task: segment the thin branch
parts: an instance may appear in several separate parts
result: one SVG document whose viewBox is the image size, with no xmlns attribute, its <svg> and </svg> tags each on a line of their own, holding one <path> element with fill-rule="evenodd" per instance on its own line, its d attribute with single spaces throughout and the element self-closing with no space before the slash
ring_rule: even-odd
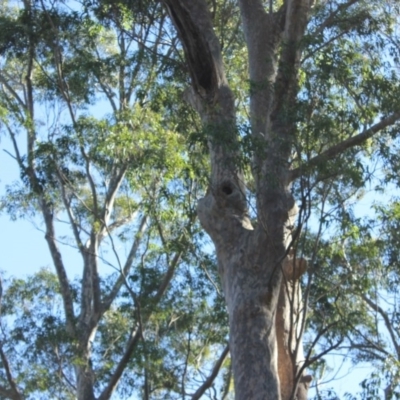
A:
<svg viewBox="0 0 400 400">
<path fill-rule="evenodd" d="M 154 298 L 155 302 L 157 303 L 159 302 L 166 291 L 173 276 L 177 265 L 182 255 L 183 251 L 181 251 L 176 253 L 165 275 L 163 280 L 160 285 L 158 290 Z"/>
<path fill-rule="evenodd" d="M 98 400 L 108 400 L 114 392 L 130 358 L 138 342 L 142 337 L 142 330 L 139 325 L 135 330 L 127 344 L 124 354 L 121 358 L 113 374 L 109 380 L 108 384 L 99 397 Z M 162 282 L 161 283 L 157 292 L 150 303 L 154 306 L 157 305 L 162 298 L 166 291 L 173 276 L 175 270 L 182 254 L 182 252 L 178 252 L 175 256 L 166 273 Z M 141 327 L 148 321 L 152 314 L 150 310 L 140 323 Z"/>
<path fill-rule="evenodd" d="M 351 6 L 356 3 L 360 1 L 361 0 L 350 0 L 346 3 L 344 3 L 337 7 L 337 9 L 333 12 L 326 18 L 324 22 L 317 26 L 315 30 L 311 32 L 311 35 L 314 36 L 318 35 L 326 28 L 331 26 L 336 22 L 336 18 L 339 13 L 346 10 Z"/>
<path fill-rule="evenodd" d="M 83 255 L 84 246 L 81 240 L 78 225 L 75 220 L 74 214 L 71 205 L 71 201 L 68 201 L 66 192 L 65 187 L 65 178 L 58 166 L 55 162 L 56 168 L 56 172 L 58 177 L 61 190 L 61 195 L 64 206 L 67 211 L 68 216 L 70 225 L 71 225 L 72 229 L 75 239 L 77 245 L 80 253 Z"/>
<path fill-rule="evenodd" d="M 28 61 L 27 70 L 25 78 L 26 84 L 26 96 L 27 94 L 26 102 L 27 118 L 28 122 L 27 135 L 27 152 L 28 164 L 29 168 L 33 170 L 34 166 L 33 159 L 34 153 L 34 144 L 36 139 L 36 135 L 33 124 L 34 118 L 34 109 L 33 88 L 32 77 L 34 66 L 35 50 L 35 46 L 33 36 L 33 31 L 29 28 L 28 47 Z M 26 11 L 30 19 L 33 19 L 32 14 L 32 7 L 30 1 L 24 0 L 24 6 Z"/>
<path fill-rule="evenodd" d="M 6 374 L 7 380 L 12 389 L 7 389 L 0 385 L 0 394 L 8 398 L 18 400 L 22 400 L 23 398 L 19 391 L 11 372 L 11 369 L 9 364 L 8 359 L 3 350 L 3 345 L 4 344 L 0 343 L 0 357 Z M 0 316 L 1 314 L 1 306 L 3 293 L 3 289 L 1 279 L 0 280 Z"/>
<path fill-rule="evenodd" d="M 226 384 L 224 388 L 224 390 L 222 394 L 221 400 L 225 400 L 227 398 L 230 391 L 230 386 L 232 379 L 232 363 L 230 363 L 229 366 L 226 379 Z"/>
<path fill-rule="evenodd" d="M 92 313 L 91 318 L 92 323 L 97 323 L 100 315 L 102 306 L 101 297 L 100 278 L 98 270 L 98 255 L 99 243 L 97 234 L 95 229 L 93 228 L 91 234 L 89 250 L 88 255 L 89 259 L 88 266 L 90 266 L 90 274 L 87 275 L 90 276 L 90 280 L 87 282 L 92 285 L 93 303 L 93 309 L 94 313 Z"/>
<path fill-rule="evenodd" d="M 216 378 L 223 363 L 229 352 L 229 345 L 226 345 L 226 346 L 215 364 L 213 369 L 211 373 L 207 379 L 205 381 L 192 396 L 191 400 L 196 400 L 200 399 L 207 389 L 211 387 L 212 384 Z"/>
<path fill-rule="evenodd" d="M 103 236 L 107 229 L 108 222 L 111 216 L 116 196 L 124 178 L 126 172 L 129 166 L 126 163 L 121 169 L 115 168 L 112 174 L 104 203 L 102 214 L 100 217 L 103 227 L 98 236 L 99 237 Z"/>
<path fill-rule="evenodd" d="M 332 37 L 328 40 L 327 40 L 322 44 L 315 49 L 306 54 L 305 55 L 301 60 L 301 63 L 304 63 L 307 59 L 311 58 L 317 53 L 321 50 L 329 45 L 338 39 L 342 37 L 348 33 L 348 30 L 343 30 L 345 31 L 341 31 L 338 35 Z"/>
<path fill-rule="evenodd" d="M 12 87 L 1 73 L 0 74 L 0 81 L 6 88 L 16 100 L 19 104 L 24 110 L 27 110 L 27 106 L 26 105 L 22 100 L 18 94 Z"/>
<path fill-rule="evenodd" d="M 132 214 L 124 218 L 115 221 L 108 225 L 106 230 L 105 231 L 104 230 L 102 235 L 99 235 L 99 242 L 103 240 L 104 238 L 108 236 L 114 231 L 122 226 L 126 225 L 131 222 L 135 219 L 138 213 L 138 211 L 133 211 Z"/>
<path fill-rule="evenodd" d="M 98 400 L 107 400 L 111 398 L 112 394 L 115 390 L 124 371 L 130 358 L 132 353 L 138 342 L 141 337 L 141 333 L 139 327 L 136 327 L 132 333 L 130 338 L 126 346 L 125 351 L 118 364 L 113 374 L 109 380 L 107 387 L 106 387 L 98 398 Z"/>
<path fill-rule="evenodd" d="M 386 327 L 390 335 L 394 348 L 395 348 L 398 360 L 400 360 L 400 346 L 397 340 L 397 338 L 395 332 L 387 314 L 379 305 L 370 299 L 370 298 L 363 294 L 360 294 L 361 298 L 374 310 L 380 314 L 384 321 Z"/>
<path fill-rule="evenodd" d="M 365 130 L 359 134 L 349 138 L 333 146 L 306 162 L 301 166 L 291 171 L 290 179 L 293 180 L 301 176 L 303 172 L 309 169 L 334 158 L 350 148 L 363 144 L 368 139 L 387 127 L 392 125 L 400 120 L 400 110 L 383 119 L 368 129 Z"/>
<path fill-rule="evenodd" d="M 181 389 L 182 399 L 185 399 L 185 392 L 186 394 L 185 387 L 185 382 L 187 374 L 188 367 L 190 354 L 191 352 L 191 331 L 189 330 L 188 334 L 188 338 L 187 345 L 186 354 L 185 358 L 184 367 L 181 377 Z"/>
<path fill-rule="evenodd" d="M 123 284 L 124 284 L 125 278 L 128 275 L 141 242 L 143 235 L 147 228 L 148 218 L 150 218 L 146 215 L 141 218 L 138 230 L 136 234 L 126 261 L 123 268 L 120 270 L 120 274 L 110 292 L 104 299 L 102 307 L 103 312 L 107 311 L 118 294 Z"/>
<path fill-rule="evenodd" d="M 5 127 L 6 125 L 8 132 L 9 130 L 10 137 L 13 144 L 14 149 L 16 157 L 15 157 L 21 170 L 21 172 L 26 172 L 26 168 L 23 162 L 16 139 L 15 134 L 11 129 L 7 123 L 5 123 Z"/>
</svg>

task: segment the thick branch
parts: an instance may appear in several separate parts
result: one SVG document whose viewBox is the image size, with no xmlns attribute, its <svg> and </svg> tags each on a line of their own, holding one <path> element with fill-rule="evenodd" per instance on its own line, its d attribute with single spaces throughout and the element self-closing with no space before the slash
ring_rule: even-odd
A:
<svg viewBox="0 0 400 400">
<path fill-rule="evenodd" d="M 238 150 L 234 97 L 226 81 L 219 42 L 215 34 L 212 23 L 212 18 L 205 0 L 163 0 L 169 10 L 173 22 L 178 32 L 183 45 L 192 80 L 193 92 L 187 96 L 189 101 L 200 114 L 207 133 L 210 150 L 211 166 L 211 186 L 214 191 L 212 195 L 222 190 L 236 193 L 242 198 L 241 213 L 245 214 L 247 205 L 244 198 L 245 188 L 238 166 Z"/>
<path fill-rule="evenodd" d="M 204 383 L 200 386 L 196 392 L 192 395 L 192 400 L 196 400 L 201 398 L 201 397 L 205 392 L 212 384 L 216 378 L 223 363 L 225 359 L 229 352 L 229 345 L 227 345 L 221 354 L 219 358 L 215 364 L 213 369 L 211 373 Z"/>
<path fill-rule="evenodd" d="M 168 10 L 180 37 L 184 49 L 192 80 L 193 86 L 197 93 L 211 97 L 214 97 L 220 83 L 225 80 L 222 65 L 222 60 L 218 40 L 214 34 L 211 16 L 206 3 L 204 0 L 193 0 L 189 2 L 180 0 L 165 0 Z"/>
<path fill-rule="evenodd" d="M 48 244 L 49 248 L 57 274 L 60 286 L 61 293 L 63 300 L 65 315 L 66 315 L 67 325 L 70 333 L 74 333 L 74 320 L 73 299 L 68 279 L 62 259 L 61 254 L 57 246 L 53 221 L 53 214 L 43 199 L 41 201 L 41 206 L 46 228 L 46 233 L 45 237 Z"/>
<path fill-rule="evenodd" d="M 11 389 L 7 389 L 2 386 L 0 386 L 0 394 L 2 397 L 3 395 L 5 399 L 17 400 L 21 400 L 24 398 L 20 396 L 15 394 Z"/>
<path fill-rule="evenodd" d="M 11 387 L 11 390 L 0 387 L 0 393 L 5 395 L 7 397 L 14 400 L 21 400 L 24 398 L 23 397 L 20 393 L 12 375 L 10 366 L 7 358 L 4 352 L 1 343 L 0 346 L 0 357 L 4 368 L 6 373 L 7 380 Z"/>
<path fill-rule="evenodd" d="M 291 113 L 291 108 L 294 104 L 297 93 L 298 79 L 298 71 L 300 62 L 301 48 L 301 42 L 303 38 L 308 21 L 308 17 L 310 8 L 310 0 L 288 0 L 285 5 L 286 6 L 285 25 L 283 36 L 283 45 L 279 63 L 279 70 L 275 86 L 274 103 L 271 119 L 273 120 L 277 119 L 288 120 L 287 115 Z"/>
<path fill-rule="evenodd" d="M 83 255 L 84 257 L 84 265 L 81 288 L 81 310 L 79 318 L 80 322 L 84 326 L 89 328 L 88 333 L 97 324 L 101 311 L 101 297 L 100 280 L 98 272 L 98 238 L 94 228 L 93 228 L 88 241 L 85 247 Z"/>
<path fill-rule="evenodd" d="M 254 135 L 258 135 L 265 136 L 267 132 L 267 123 L 273 96 L 273 90 L 277 69 L 277 50 L 280 42 L 282 30 L 280 14 L 267 14 L 261 1 L 257 0 L 240 0 L 239 3 L 244 34 L 248 50 L 249 73 L 251 86 L 250 101 L 250 108 L 252 131 Z"/>
<path fill-rule="evenodd" d="M 261 18 L 266 15 L 266 12 L 262 0 L 240 0 L 239 3 L 241 11 L 242 21 L 246 28 L 247 29 L 251 29 L 256 30 L 256 25 L 250 26 L 250 21 L 255 21 Z"/>
<path fill-rule="evenodd" d="M 303 165 L 291 171 L 291 181 L 301 176 L 302 173 L 307 170 L 320 164 L 332 159 L 341 154 L 348 149 L 363 144 L 367 140 L 384 129 L 400 120 L 400 110 L 387 117 L 359 134 L 349 138 L 333 146 L 311 159 Z"/>
</svg>

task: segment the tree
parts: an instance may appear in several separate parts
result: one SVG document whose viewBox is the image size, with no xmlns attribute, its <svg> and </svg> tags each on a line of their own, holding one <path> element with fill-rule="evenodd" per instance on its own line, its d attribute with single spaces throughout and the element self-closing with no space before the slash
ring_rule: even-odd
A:
<svg viewBox="0 0 400 400">
<path fill-rule="evenodd" d="M 399 112 L 398 45 L 396 26 L 399 11 L 396 2 L 352 0 L 313 4 L 305 0 L 270 1 L 252 0 L 206 0 L 120 1 L 44 2 L 3 3 L 0 24 L 0 51 L 2 56 L 0 102 L 1 129 L 10 138 L 23 181 L 9 187 L 0 204 L 13 218 L 41 216 L 56 274 L 44 269 L 28 280 L 6 280 L 2 306 L 0 390 L 3 397 L 109 399 L 117 389 L 120 396 L 138 395 L 144 398 L 199 398 L 203 396 L 228 398 L 233 374 L 236 399 L 306 399 L 311 377 L 305 369 L 316 369 L 330 350 L 349 347 L 363 358 L 370 348 L 365 332 L 372 335 L 374 345 L 384 349 L 368 310 L 395 317 L 397 312 L 380 308 L 372 290 L 376 260 L 385 260 L 390 234 L 383 245 L 350 214 L 346 203 L 375 178 L 368 157 L 392 166 L 392 181 L 397 175 L 397 136 Z M 80 251 L 83 275 L 77 280 L 69 278 L 61 242 Z M 198 198 L 197 217 L 215 245 L 218 268 L 196 219 L 195 205 Z M 229 348 L 227 344 L 227 317 L 219 291 L 218 272 L 229 317 Z M 360 286 L 360 268 L 371 259 L 371 271 Z M 56 234 L 61 222 L 67 222 L 73 235 Z M 397 374 L 388 383 L 388 396 L 394 396 Z M 364 301 L 347 306 L 353 293 Z M 311 226 L 310 216 L 317 216 L 318 228 Z M 327 226 L 338 235 L 322 233 Z M 102 272 L 107 264 L 115 273 Z M 370 238 L 355 234 L 368 231 Z M 215 380 L 222 369 L 224 379 Z M 166 14 L 167 9 L 176 32 Z"/>
<path fill-rule="evenodd" d="M 197 249 L 201 235 L 195 219 L 195 200 L 204 183 L 194 179 L 195 171 L 203 169 L 204 157 L 194 144 L 189 155 L 180 131 L 194 118 L 189 109 L 172 101 L 179 86 L 175 62 L 162 45 L 165 18 L 159 3 L 83 2 L 78 10 L 63 2 L 26 2 L 3 4 L 0 19 L 0 44 L 2 59 L 0 74 L 0 96 L 1 130 L 12 142 L 13 151 L 10 155 L 18 165 L 22 181 L 9 186 L 0 205 L 12 218 L 31 218 L 44 231 L 55 272 L 44 269 L 26 280 L 12 279 L 3 281 L 0 392 L 2 398 L 109 399 L 118 388 L 120 396 L 128 397 L 133 393 L 144 398 L 165 398 L 165 394 L 194 392 L 199 398 L 210 385 L 209 370 L 218 372 L 227 354 L 225 329 L 219 329 L 224 318 L 223 304 L 214 289 L 215 272 L 213 258 Z M 81 275 L 76 280 L 71 275 L 66 246 L 78 252 L 81 258 Z M 212 349 L 221 355 L 215 366 L 207 355 Z M 158 75 L 162 69 L 177 79 L 160 81 Z M 202 267 L 193 270 L 194 262 Z M 201 323 L 193 327 L 193 319 Z"/>
<path fill-rule="evenodd" d="M 250 202 L 240 147 L 240 133 L 237 129 L 235 99 L 226 77 L 220 43 L 213 25 L 213 16 L 205 0 L 186 1 L 164 0 L 181 40 L 191 77 L 192 89 L 188 97 L 193 107 L 198 111 L 207 130 L 211 164 L 209 192 L 198 204 L 199 219 L 215 245 L 219 270 L 229 316 L 230 346 L 237 399 L 305 399 L 310 378 L 306 373 L 301 343 L 304 329 L 303 309 L 297 283 L 306 266 L 304 259 L 297 259 L 291 250 L 299 232 L 294 222 L 298 211 L 293 190 L 312 180 L 317 183 L 342 173 L 341 168 L 331 169 L 329 161 L 355 155 L 369 139 L 395 124 L 400 117 L 397 100 L 385 109 L 387 94 L 375 94 L 368 90 L 369 85 L 379 83 L 370 73 L 376 69 L 382 84 L 394 83 L 391 89 L 398 91 L 398 84 L 381 70 L 382 64 L 367 68 L 359 78 L 351 80 L 346 68 L 333 73 L 332 67 L 335 63 L 344 64 L 346 53 L 355 60 L 349 41 L 339 38 L 356 36 L 360 41 L 388 16 L 389 2 L 381 7 L 358 1 L 352 1 L 313 5 L 310 0 L 290 0 L 265 4 L 260 0 L 238 0 L 248 57 L 251 160 L 251 174 L 254 181 L 254 202 Z M 323 126 L 330 136 L 311 138 L 310 132 L 323 114 L 305 121 L 306 114 L 300 112 L 302 100 L 301 74 L 306 74 L 309 64 L 318 66 L 326 76 L 325 87 L 333 93 L 344 87 L 347 92 L 341 101 L 353 101 L 360 110 L 358 115 L 342 106 L 341 128 L 332 123 L 332 110 L 328 110 Z M 312 81 L 315 77 L 308 75 L 306 90 L 310 114 L 314 112 L 313 95 L 319 93 Z M 257 221 L 254 227 L 250 220 L 250 206 L 254 207 Z M 376 47 L 371 44 L 371 59 L 376 60 Z M 380 51 L 385 51 L 385 43 L 380 42 Z M 331 97 L 327 102 L 339 104 Z M 307 59 L 312 56 L 314 60 L 308 64 Z"/>
</svg>

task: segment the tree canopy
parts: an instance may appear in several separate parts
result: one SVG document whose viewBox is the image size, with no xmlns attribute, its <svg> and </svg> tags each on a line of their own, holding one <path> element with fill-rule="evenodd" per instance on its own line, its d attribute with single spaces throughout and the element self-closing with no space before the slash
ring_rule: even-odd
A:
<svg viewBox="0 0 400 400">
<path fill-rule="evenodd" d="M 264 398 L 267 392 L 271 399 L 337 398 L 325 380 L 331 353 L 340 353 L 355 365 L 367 362 L 372 374 L 349 394 L 349 399 L 400 398 L 399 225 L 400 6 L 396 0 L 379 1 L 235 0 L 46 1 L 0 2 L 0 139 L 11 143 L 13 151 L 8 153 L 20 170 L 20 179 L 6 187 L 0 201 L 0 210 L 14 220 L 25 218 L 42 228 L 53 264 L 22 280 L 2 271 L 0 350 L 0 398 L 11 399 L 195 399 Z M 80 253 L 79 277 L 71 275 L 70 251 Z M 359 211 L 366 204 L 370 212 Z"/>
</svg>

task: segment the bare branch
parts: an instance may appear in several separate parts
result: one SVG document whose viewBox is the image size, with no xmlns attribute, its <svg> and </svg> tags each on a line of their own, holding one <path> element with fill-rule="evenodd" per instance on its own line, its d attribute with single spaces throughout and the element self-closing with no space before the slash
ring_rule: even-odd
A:
<svg viewBox="0 0 400 400">
<path fill-rule="evenodd" d="M 116 196 L 121 185 L 126 172 L 128 167 L 127 163 L 121 168 L 113 168 L 113 170 L 104 203 L 104 205 L 100 219 L 102 221 L 103 227 L 98 236 L 99 237 L 103 236 L 106 232 L 108 223 L 112 213 Z"/>
<path fill-rule="evenodd" d="M 107 311 L 118 294 L 121 288 L 125 281 L 125 277 L 128 275 L 142 239 L 143 234 L 147 228 L 148 216 L 146 215 L 141 218 L 138 230 L 136 234 L 126 261 L 121 271 L 119 276 L 110 292 L 104 299 L 102 307 L 102 312 Z"/>
<path fill-rule="evenodd" d="M 316 29 L 310 33 L 314 36 L 320 34 L 324 29 L 333 25 L 336 21 L 336 17 L 342 12 L 346 10 L 352 6 L 354 4 L 360 1 L 361 0 L 350 0 L 346 3 L 343 3 L 338 6 L 336 10 L 331 13 L 326 19 L 324 19 L 326 20 L 316 27 Z"/>
<path fill-rule="evenodd" d="M 43 198 L 40 202 L 46 228 L 46 233 L 45 238 L 48 244 L 49 249 L 57 274 L 64 306 L 64 311 L 66 316 L 67 326 L 71 334 L 75 331 L 75 325 L 74 318 L 75 320 L 73 305 L 73 299 L 70 286 L 60 251 L 59 250 L 56 243 L 56 237 L 54 227 L 53 214 Z"/>
<path fill-rule="evenodd" d="M 379 122 L 359 134 L 349 138 L 329 148 L 320 154 L 309 160 L 303 165 L 291 171 L 290 179 L 293 180 L 301 176 L 302 173 L 312 167 L 314 167 L 321 163 L 325 162 L 332 159 L 341 154 L 346 150 L 364 143 L 368 139 L 372 137 L 376 134 L 400 120 L 400 110 L 383 119 Z"/>
<path fill-rule="evenodd" d="M 223 363 L 229 352 L 229 345 L 226 345 L 218 360 L 217 360 L 211 373 L 207 379 L 205 381 L 192 396 L 191 400 L 196 400 L 201 398 L 201 397 L 205 392 L 212 384 L 216 378 Z"/>
<path fill-rule="evenodd" d="M 18 94 L 12 87 L 9 83 L 7 79 L 0 73 L 0 81 L 11 94 L 16 100 L 21 107 L 25 110 L 27 110 L 26 104 L 24 103 Z"/>
<path fill-rule="evenodd" d="M 18 400 L 23 400 L 23 396 L 20 393 L 12 375 L 10 366 L 7 358 L 3 350 L 3 347 L 1 343 L 0 345 L 0 357 L 4 368 L 6 373 L 7 380 L 11 387 L 11 390 L 6 389 L 2 387 L 0 388 L 0 392 L 4 391 L 4 393 L 8 398 Z"/>
<path fill-rule="evenodd" d="M 177 265 L 182 255 L 183 251 L 179 251 L 181 252 L 176 253 L 165 275 L 163 280 L 160 285 L 158 290 L 154 298 L 157 304 L 159 302 L 166 291 L 173 276 Z"/>
<path fill-rule="evenodd" d="M 114 392 L 130 358 L 138 342 L 142 337 L 142 331 L 141 327 L 148 321 L 151 316 L 152 312 L 150 311 L 141 319 L 140 326 L 136 327 L 127 344 L 124 354 L 120 360 L 108 384 L 99 397 L 98 400 L 108 400 Z M 156 306 L 162 298 L 172 278 L 178 263 L 183 252 L 178 252 L 175 256 L 166 273 L 163 280 L 160 285 L 158 290 L 151 303 Z"/>
<path fill-rule="evenodd" d="M 64 206 L 67 211 L 69 222 L 72 228 L 76 243 L 81 254 L 83 255 L 83 251 L 84 247 L 80 237 L 79 229 L 78 228 L 71 205 L 71 201 L 68 200 L 65 188 L 65 179 L 64 175 L 60 170 L 57 164 L 55 162 L 56 168 L 56 172 L 58 177 L 61 190 L 62 199 Z"/>
<path fill-rule="evenodd" d="M 376 303 L 364 294 L 360 294 L 361 298 L 375 311 L 379 313 L 382 318 L 391 338 L 393 346 L 395 348 L 398 360 L 400 360 L 400 346 L 392 324 L 391 323 L 389 318 L 386 312 Z"/>
</svg>

